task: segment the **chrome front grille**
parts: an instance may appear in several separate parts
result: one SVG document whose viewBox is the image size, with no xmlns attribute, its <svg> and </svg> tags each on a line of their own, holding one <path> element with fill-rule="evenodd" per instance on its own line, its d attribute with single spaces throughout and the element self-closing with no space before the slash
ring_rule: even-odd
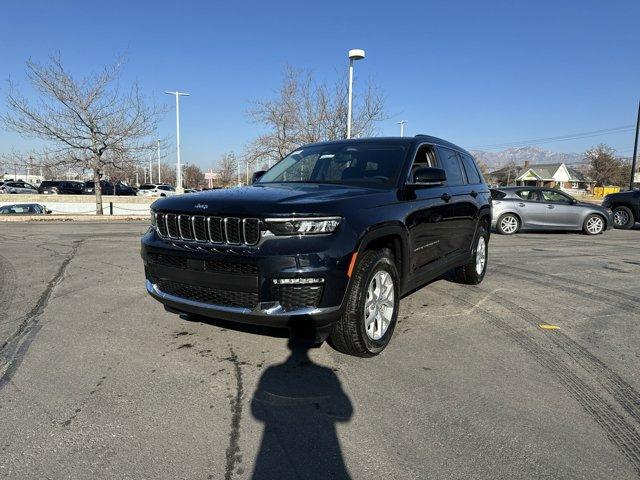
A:
<svg viewBox="0 0 640 480">
<path fill-rule="evenodd" d="M 255 245 L 259 242 L 261 234 L 260 220 L 255 218 L 221 217 L 217 216 L 187 215 L 157 212 L 153 222 L 159 236 L 163 238 L 217 244 L 240 245 Z"/>
</svg>

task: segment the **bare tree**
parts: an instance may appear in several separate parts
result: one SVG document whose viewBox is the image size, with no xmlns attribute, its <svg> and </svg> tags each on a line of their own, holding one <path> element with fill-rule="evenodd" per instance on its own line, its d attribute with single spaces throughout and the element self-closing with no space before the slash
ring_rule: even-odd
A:
<svg viewBox="0 0 640 480">
<path fill-rule="evenodd" d="M 228 152 L 223 154 L 220 158 L 217 163 L 217 171 L 220 176 L 220 183 L 224 186 L 228 186 L 235 182 L 236 178 L 237 178 L 238 164 L 237 158 L 233 152 Z"/>
<path fill-rule="evenodd" d="M 250 143 L 246 156 L 248 161 L 255 165 L 261 161 L 278 161 L 300 145 L 325 140 L 341 139 L 346 137 L 347 124 L 348 87 L 346 82 L 339 80 L 332 84 L 316 81 L 311 73 L 285 67 L 282 84 L 275 98 L 256 102 L 250 110 L 249 115 L 254 122 L 264 126 L 267 131 Z M 387 118 L 385 111 L 385 100 L 374 85 L 370 83 L 358 94 L 354 95 L 353 108 L 352 133 L 353 137 L 371 136 L 375 131 L 377 123 Z"/>
<path fill-rule="evenodd" d="M 146 105 L 136 83 L 127 93 L 121 93 L 117 85 L 122 65 L 121 60 L 101 71 L 78 80 L 64 67 L 59 56 L 52 56 L 48 65 L 42 65 L 28 60 L 26 74 L 29 82 L 39 96 L 38 101 L 32 103 L 18 92 L 15 85 L 10 81 L 6 99 L 9 112 L 1 118 L 7 128 L 25 136 L 44 140 L 48 146 L 45 150 L 57 164 L 71 165 L 92 170 L 95 185 L 96 213 L 103 214 L 102 197 L 99 181 L 105 168 L 120 169 L 141 161 L 144 153 L 154 148 L 152 136 L 155 130 L 159 109 Z"/>
<path fill-rule="evenodd" d="M 518 165 L 516 163 L 512 158 L 506 164 L 504 168 L 506 177 L 506 186 L 510 186 L 512 182 L 514 182 L 518 175 L 519 169 Z"/>
<path fill-rule="evenodd" d="M 196 165 L 191 164 L 186 166 L 182 169 L 183 181 L 186 188 L 196 188 L 203 187 L 205 183 L 204 172 Z"/>
</svg>

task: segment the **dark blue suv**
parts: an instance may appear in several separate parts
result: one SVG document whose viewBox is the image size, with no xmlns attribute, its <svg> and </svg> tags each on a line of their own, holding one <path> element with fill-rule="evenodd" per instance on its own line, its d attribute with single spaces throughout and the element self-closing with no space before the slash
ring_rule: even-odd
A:
<svg viewBox="0 0 640 480">
<path fill-rule="evenodd" d="M 344 353 L 369 357 L 382 351 L 389 342 L 396 324 L 400 298 L 451 270 L 453 278 L 462 283 L 478 284 L 485 274 L 491 217 L 490 193 L 472 156 L 460 147 L 434 137 L 420 135 L 412 138 L 377 138 L 337 141 L 306 145 L 288 155 L 267 172 L 255 172 L 252 186 L 162 198 L 152 205 L 152 227 L 141 241 L 148 292 L 171 312 L 281 327 L 311 333 L 318 342 L 329 337 L 333 346 Z"/>
</svg>

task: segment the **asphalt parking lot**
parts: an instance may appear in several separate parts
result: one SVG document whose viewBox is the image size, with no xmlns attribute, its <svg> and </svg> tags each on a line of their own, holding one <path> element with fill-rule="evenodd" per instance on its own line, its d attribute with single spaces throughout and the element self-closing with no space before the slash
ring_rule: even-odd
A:
<svg viewBox="0 0 640 480">
<path fill-rule="evenodd" d="M 577 234 L 518 234 L 512 237 L 492 236 L 487 277 L 479 287 L 466 287 L 439 280 L 403 300 L 393 342 L 383 354 L 370 360 L 343 356 L 327 345 L 309 351 L 270 331 L 240 330 L 226 324 L 194 322 L 169 314 L 145 293 L 138 239 L 146 228 L 145 223 L 99 224 L 11 224 L 0 227 L 0 346 L 0 470 L 0 478 L 177 478 L 200 479 L 287 478 L 471 478 L 628 479 L 640 476 L 640 231 L 609 231 L 595 238 Z"/>
</svg>

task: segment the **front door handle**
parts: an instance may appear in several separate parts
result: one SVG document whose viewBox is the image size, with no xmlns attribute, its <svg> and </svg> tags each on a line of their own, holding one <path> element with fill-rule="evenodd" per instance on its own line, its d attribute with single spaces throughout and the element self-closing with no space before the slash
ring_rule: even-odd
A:
<svg viewBox="0 0 640 480">
<path fill-rule="evenodd" d="M 524 207 L 527 205 L 524 203 L 518 203 L 518 206 L 520 207 Z"/>
<path fill-rule="evenodd" d="M 442 200 L 446 202 L 449 202 L 452 197 L 447 193 L 443 193 L 441 197 Z"/>
<path fill-rule="evenodd" d="M 552 205 L 547 205 L 548 210 L 549 209 L 553 209 L 555 207 Z"/>
<path fill-rule="evenodd" d="M 474 190 L 473 189 L 470 193 L 470 195 L 474 198 L 476 198 L 478 196 L 478 192 Z"/>
</svg>

